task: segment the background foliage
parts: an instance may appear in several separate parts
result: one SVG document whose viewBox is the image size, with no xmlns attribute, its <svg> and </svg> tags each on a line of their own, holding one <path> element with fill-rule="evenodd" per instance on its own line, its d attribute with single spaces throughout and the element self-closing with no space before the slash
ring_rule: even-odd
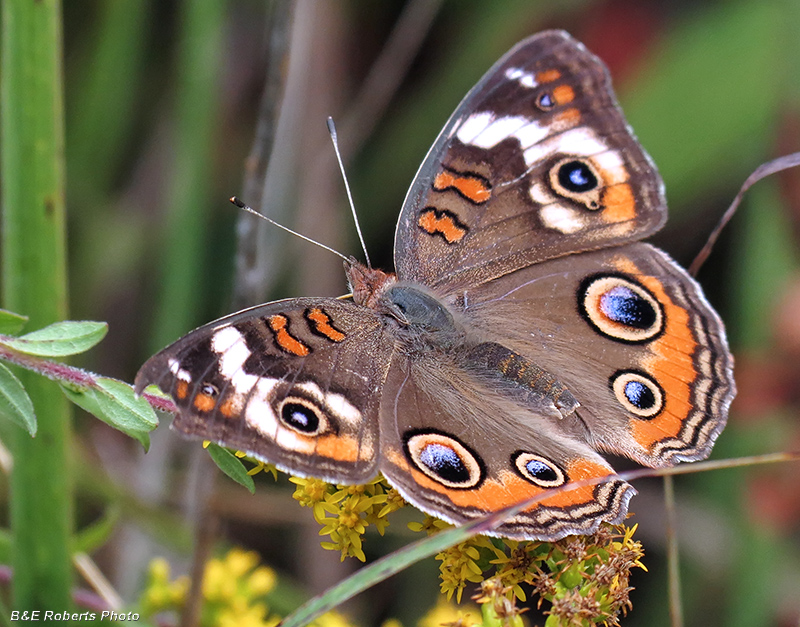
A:
<svg viewBox="0 0 800 627">
<path fill-rule="evenodd" d="M 393 29 L 418 2 L 298 1 L 289 30 L 291 53 L 282 69 L 288 83 L 269 173 L 258 190 L 261 209 L 285 223 L 346 253 L 359 254 L 323 120 L 330 114 L 337 120 L 356 202 L 374 264 L 390 268 L 394 223 L 408 183 L 449 113 L 481 74 L 516 41 L 543 28 L 566 28 L 609 64 L 627 118 L 666 179 L 671 221 L 653 240 L 686 265 L 748 174 L 763 161 L 800 148 L 800 5 L 790 0 L 723 0 L 662 3 L 655 0 L 442 2 L 427 25 L 423 10 L 404 39 L 412 63 L 383 108 L 359 91 Z M 241 194 L 275 32 L 266 28 L 274 4 L 250 0 L 73 2 L 64 4 L 68 248 L 72 319 L 109 320 L 108 338 L 80 365 L 129 382 L 147 355 L 195 326 L 232 309 L 238 213 L 226 202 L 231 194 Z M 316 522 L 293 503 L 288 481 L 260 480 L 255 496 L 218 477 L 197 443 L 183 443 L 162 426 L 146 456 L 136 443 L 85 414 L 76 418 L 75 468 L 77 528 L 114 518 L 113 531 L 92 554 L 125 600 L 139 596 L 151 556 L 168 556 L 176 573 L 190 571 L 193 534 L 208 548 L 222 540 L 250 547 L 306 592 L 320 590 L 354 567 L 319 548 Z M 736 355 L 739 392 L 729 424 L 713 452 L 716 458 L 800 447 L 800 347 L 798 249 L 800 234 L 800 172 L 792 171 L 756 185 L 699 278 L 727 323 Z M 800 613 L 800 471 L 790 465 L 764 470 L 706 473 L 677 479 L 687 625 L 795 625 Z M 259 269 L 252 288 L 237 287 L 235 300 L 344 293 L 340 262 L 325 252 L 259 226 L 266 250 L 238 264 Z M 666 575 L 660 482 L 642 482 L 632 504 L 649 571 L 634 574 L 633 609 L 624 625 L 667 625 Z M 436 565 L 429 559 L 345 609 L 367 625 L 394 615 L 410 626 L 437 596 Z M 401 523 L 364 543 L 368 559 L 407 542 L 409 534 Z"/>
</svg>

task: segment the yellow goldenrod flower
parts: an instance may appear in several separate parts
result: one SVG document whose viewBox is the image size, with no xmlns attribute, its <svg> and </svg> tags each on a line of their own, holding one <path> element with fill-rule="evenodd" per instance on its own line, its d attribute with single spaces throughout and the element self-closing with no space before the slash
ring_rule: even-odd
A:
<svg viewBox="0 0 800 627">
<path fill-rule="evenodd" d="M 318 619 L 311 623 L 310 627 L 352 627 L 352 624 L 342 615 L 334 611 L 330 611 L 323 615 Z"/>
<path fill-rule="evenodd" d="M 481 625 L 480 615 L 480 611 L 473 606 L 468 606 L 460 608 L 450 602 L 440 601 L 418 621 L 417 627 L 439 627 L 443 625 L 459 625 L 464 627 L 477 626 Z M 473 616 L 477 617 L 477 621 L 472 619 Z"/>
</svg>

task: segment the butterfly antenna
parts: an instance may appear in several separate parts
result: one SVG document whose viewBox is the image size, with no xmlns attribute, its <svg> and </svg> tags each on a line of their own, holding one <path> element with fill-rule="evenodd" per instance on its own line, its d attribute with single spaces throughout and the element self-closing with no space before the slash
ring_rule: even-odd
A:
<svg viewBox="0 0 800 627">
<path fill-rule="evenodd" d="M 260 218 L 281 229 L 306 241 L 324 249 L 338 256 L 346 261 L 350 261 L 345 255 L 334 249 L 328 246 L 295 231 L 254 210 L 235 196 L 229 199 L 231 203 L 239 208 Z"/>
<path fill-rule="evenodd" d="M 345 171 L 338 143 L 337 135 L 333 118 L 329 116 L 327 119 L 327 126 L 333 144 L 334 150 L 346 190 L 348 200 L 354 220 L 355 226 L 365 257 L 367 267 L 371 269 L 371 264 L 355 208 L 348 180 Z"/>
</svg>

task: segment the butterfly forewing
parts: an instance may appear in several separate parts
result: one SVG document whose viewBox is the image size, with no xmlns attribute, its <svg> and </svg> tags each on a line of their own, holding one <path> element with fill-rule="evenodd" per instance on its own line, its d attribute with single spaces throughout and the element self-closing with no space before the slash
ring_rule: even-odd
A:
<svg viewBox="0 0 800 627">
<path fill-rule="evenodd" d="M 629 129 L 613 94 L 607 70 L 597 58 L 563 31 L 543 32 L 520 43 L 491 68 L 457 108 L 424 161 L 403 205 L 395 241 L 395 261 L 398 277 L 448 289 L 487 280 L 546 259 L 641 238 L 657 230 L 667 217 L 663 186 L 656 169 Z"/>
<path fill-rule="evenodd" d="M 179 431 L 249 453 L 295 474 L 316 476 L 343 483 L 366 481 L 375 475 L 378 450 L 377 412 L 379 392 L 393 345 L 383 337 L 383 328 L 373 311 L 342 300 L 309 298 L 280 301 L 250 309 L 199 328 L 148 360 L 136 377 L 137 391 L 152 382 L 174 398 L 179 411 L 172 425 Z"/>
</svg>

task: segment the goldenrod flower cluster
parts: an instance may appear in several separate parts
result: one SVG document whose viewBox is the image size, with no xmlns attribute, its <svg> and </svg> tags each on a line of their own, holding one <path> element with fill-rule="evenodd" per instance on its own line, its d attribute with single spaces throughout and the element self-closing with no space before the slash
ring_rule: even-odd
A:
<svg viewBox="0 0 800 627">
<path fill-rule="evenodd" d="M 170 566 L 165 558 L 154 558 L 149 565 L 147 585 L 140 600 L 142 612 L 145 616 L 151 616 L 160 612 L 173 610 L 182 606 L 188 593 L 190 581 L 188 576 L 182 576 L 170 582 Z"/>
<path fill-rule="evenodd" d="M 241 451 L 235 451 L 234 454 L 238 459 L 245 459 L 255 465 L 247 471 L 248 475 L 253 476 L 259 474 L 261 471 L 272 475 L 273 479 L 277 480 L 278 474 L 278 469 L 273 464 L 267 463 L 249 456 L 245 453 Z"/>
<path fill-rule="evenodd" d="M 532 589 L 539 598 L 539 608 L 544 600 L 550 603 L 546 627 L 587 627 L 597 624 L 613 626 L 618 624 L 618 616 L 631 608 L 629 579 L 632 568 L 646 569 L 642 563 L 643 551 L 640 543 L 632 539 L 636 527 L 603 524 L 595 535 L 571 536 L 555 542 L 518 541 L 477 536 L 437 554 L 436 559 L 440 561 L 441 591 L 449 600 L 454 594 L 459 603 L 467 583 L 481 583 L 481 590 L 474 598 L 482 607 L 485 624 L 522 625 L 515 601 L 525 601 L 527 597 L 523 585 Z M 451 525 L 428 516 L 423 523 L 409 523 L 411 529 L 432 534 Z"/>
<path fill-rule="evenodd" d="M 297 486 L 293 496 L 302 506 L 311 507 L 316 521 L 323 527 L 318 534 L 330 536 L 331 540 L 320 543 L 323 548 L 340 551 L 342 561 L 349 555 L 365 562 L 366 558 L 362 546 L 362 536 L 369 525 L 373 525 L 382 536 L 388 523 L 387 515 L 405 505 L 403 499 L 380 476 L 363 485 L 332 485 L 317 479 L 293 477 L 289 479 Z"/>
<path fill-rule="evenodd" d="M 539 608 L 545 600 L 551 605 L 545 627 L 587 627 L 598 624 L 618 626 L 618 617 L 631 607 L 629 579 L 632 568 L 646 569 L 642 563 L 643 551 L 640 543 L 631 539 L 637 527 L 603 524 L 596 534 L 585 536 L 571 536 L 555 542 L 516 541 L 478 536 L 439 553 L 442 592 L 449 599 L 455 594 L 458 602 L 467 583 L 481 583 L 480 592 L 473 597 L 482 607 L 484 623 L 518 627 L 523 625 L 515 602 L 527 599 L 523 583 L 539 596 Z M 423 530 L 432 533 L 449 525 L 430 518 L 424 524 L 408 525 L 415 530 Z"/>
<path fill-rule="evenodd" d="M 271 568 L 259 564 L 258 555 L 254 552 L 233 548 L 221 558 L 210 559 L 206 566 L 202 583 L 202 593 L 203 603 L 200 622 L 201 627 L 275 627 L 280 621 L 280 617 L 270 613 L 268 603 L 269 594 L 274 590 L 277 583 L 276 573 Z M 164 558 L 155 558 L 150 565 L 147 585 L 140 601 L 143 615 L 150 616 L 165 612 L 180 613 L 187 600 L 190 582 L 188 576 L 181 576 L 170 582 L 170 567 Z M 335 612 L 329 612 L 313 623 L 313 627 L 352 627 L 350 623 L 341 615 Z"/>
<path fill-rule="evenodd" d="M 453 604 L 442 599 L 418 621 L 417 627 L 439 627 L 443 626 L 474 627 L 480 627 L 484 624 L 480 617 L 481 612 L 476 606 L 470 605 L 464 607 L 460 607 Z M 384 625 L 381 627 L 388 627 Z"/>
<path fill-rule="evenodd" d="M 203 604 L 200 625 L 220 627 L 273 627 L 279 623 L 279 617 L 270 617 L 265 597 L 276 585 L 276 576 L 273 570 L 265 566 L 261 566 L 256 553 L 234 548 L 223 557 L 211 559 L 206 565 L 202 583 Z M 157 558 L 150 563 L 148 582 L 141 601 L 143 614 L 148 616 L 167 611 L 180 612 L 186 603 L 189 587 L 189 577 L 178 577 L 175 581 L 169 582 L 169 566 L 165 559 Z"/>
<path fill-rule="evenodd" d="M 441 590 L 448 600 L 454 596 L 459 604 L 467 584 L 481 584 L 481 591 L 475 598 L 482 606 L 484 624 L 516 626 L 522 624 L 515 602 L 527 600 L 525 588 L 532 589 L 542 602 L 547 601 L 550 605 L 546 627 L 586 627 L 597 624 L 617 626 L 618 616 L 629 608 L 629 575 L 633 568 L 645 568 L 641 561 L 643 551 L 640 543 L 631 539 L 636 528 L 603 524 L 597 533 L 589 536 L 571 536 L 556 542 L 517 541 L 477 536 L 437 554 L 436 559 L 440 561 Z M 303 505 L 313 508 L 315 518 L 322 527 L 319 535 L 330 535 L 331 541 L 321 543 L 324 548 L 341 551 L 342 559 L 351 555 L 363 561 L 362 535 L 369 524 L 374 524 L 381 534 L 388 523 L 386 516 L 404 505 L 402 498 L 380 477 L 363 486 L 334 486 L 317 479 L 290 478 L 297 486 L 293 497 Z M 427 515 L 422 523 L 409 523 L 409 529 L 433 534 L 451 525 Z M 457 619 L 456 624 L 473 624 Z"/>
</svg>

